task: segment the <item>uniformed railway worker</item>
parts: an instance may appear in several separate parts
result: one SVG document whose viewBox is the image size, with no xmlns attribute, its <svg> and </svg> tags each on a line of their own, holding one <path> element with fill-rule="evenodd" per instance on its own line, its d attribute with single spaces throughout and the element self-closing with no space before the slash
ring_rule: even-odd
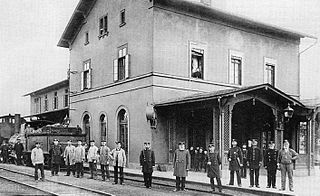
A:
<svg viewBox="0 0 320 196">
<path fill-rule="evenodd" d="M 211 143 L 208 145 L 209 153 L 206 155 L 205 160 L 206 164 L 207 162 L 207 175 L 210 179 L 210 182 L 213 193 L 215 191 L 214 180 L 214 178 L 216 178 L 218 186 L 219 192 L 221 192 L 222 188 L 221 182 L 219 165 L 221 165 L 221 159 L 219 153 L 215 152 L 215 147 L 213 143 Z"/>
<path fill-rule="evenodd" d="M 257 146 L 258 143 L 257 140 L 253 140 L 252 143 L 252 149 L 251 147 L 248 151 L 248 157 L 247 157 L 249 165 L 250 175 L 250 187 L 253 187 L 254 185 L 258 188 L 260 188 L 259 183 L 259 171 L 262 164 L 262 156 L 261 151 Z"/>
<path fill-rule="evenodd" d="M 297 153 L 292 149 L 289 148 L 289 142 L 286 140 L 285 140 L 283 145 L 283 149 L 280 150 L 278 154 L 278 166 L 280 166 L 281 174 L 281 187 L 280 191 L 284 191 L 285 190 L 286 180 L 286 174 L 288 174 L 289 182 L 289 190 L 293 192 L 293 161 L 297 159 L 298 157 L 298 153 Z"/>
<path fill-rule="evenodd" d="M 4 139 L 1 146 L 0 145 L 1 156 L 3 160 L 3 163 L 8 163 L 9 157 L 9 147 L 6 141 Z"/>
<path fill-rule="evenodd" d="M 17 142 L 14 146 L 14 150 L 16 154 L 17 158 L 17 165 L 21 165 L 22 163 L 22 159 L 24 147 L 22 143 L 21 144 L 21 139 L 19 138 L 17 138 Z"/>
<path fill-rule="evenodd" d="M 179 145 L 179 149 L 177 149 L 174 153 L 173 163 L 174 171 L 173 175 L 176 176 L 176 187 L 174 191 L 181 191 L 179 190 L 185 191 L 185 184 L 186 178 L 188 175 L 188 170 L 190 169 L 191 159 L 189 151 L 185 149 L 185 143 L 183 142 L 179 142 L 178 147 Z"/>
<path fill-rule="evenodd" d="M 67 172 L 66 176 L 70 176 L 70 169 L 72 172 L 73 176 L 75 176 L 75 164 L 74 160 L 75 150 L 75 146 L 72 145 L 71 140 L 68 140 L 67 145 L 64 151 L 64 158 L 65 164 L 67 167 Z"/>
<path fill-rule="evenodd" d="M 236 172 L 237 178 L 237 182 L 239 187 L 241 187 L 241 180 L 240 173 L 240 169 L 243 165 L 243 160 L 242 153 L 241 149 L 237 146 L 237 142 L 234 138 L 232 141 L 232 148 L 229 149 L 228 154 L 229 167 L 230 173 L 230 178 L 229 185 L 234 185 L 234 172 Z"/>
<path fill-rule="evenodd" d="M 152 184 L 152 178 L 153 168 L 155 165 L 155 157 L 154 153 L 151 149 L 151 143 L 149 142 L 144 142 L 144 149 L 141 151 L 140 156 L 140 166 L 141 166 L 144 178 L 144 181 L 146 188 L 151 188 Z"/>
<path fill-rule="evenodd" d="M 58 173 L 60 169 L 60 167 L 63 151 L 61 146 L 60 145 L 58 140 L 56 139 L 54 139 L 53 145 L 49 152 L 51 160 L 51 176 L 55 176 L 54 175 L 58 176 Z"/>
<path fill-rule="evenodd" d="M 278 152 L 275 148 L 275 143 L 272 141 L 270 141 L 269 144 L 269 149 L 267 149 L 267 150 L 264 157 L 264 165 L 267 170 L 267 188 L 270 188 L 271 186 L 276 189 L 276 180 L 277 162 Z"/>
</svg>

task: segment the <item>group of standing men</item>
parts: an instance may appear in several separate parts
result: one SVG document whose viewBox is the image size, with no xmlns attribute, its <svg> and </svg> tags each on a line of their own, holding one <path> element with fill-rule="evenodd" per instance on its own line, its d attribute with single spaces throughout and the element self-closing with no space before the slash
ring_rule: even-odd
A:
<svg viewBox="0 0 320 196">
<path fill-rule="evenodd" d="M 289 190 L 293 192 L 293 161 L 298 158 L 298 154 L 294 150 L 289 148 L 289 143 L 286 139 L 284 142 L 283 147 L 279 152 L 275 149 L 275 144 L 271 140 L 267 149 L 264 154 L 264 164 L 262 164 L 262 150 L 258 148 L 258 144 L 257 140 L 248 141 L 248 150 L 244 144 L 242 149 L 237 146 L 237 141 L 233 139 L 232 142 L 232 146 L 228 152 L 228 157 L 230 174 L 230 178 L 229 185 L 234 185 L 234 174 L 236 171 L 238 186 L 241 187 L 241 177 L 246 178 L 246 169 L 248 165 L 250 173 L 250 187 L 257 186 L 255 187 L 260 188 L 259 183 L 259 170 L 262 165 L 267 169 L 267 188 L 276 188 L 276 172 L 279 168 L 281 172 L 281 191 L 285 190 L 286 179 L 286 175 L 288 174 L 289 182 Z"/>
</svg>

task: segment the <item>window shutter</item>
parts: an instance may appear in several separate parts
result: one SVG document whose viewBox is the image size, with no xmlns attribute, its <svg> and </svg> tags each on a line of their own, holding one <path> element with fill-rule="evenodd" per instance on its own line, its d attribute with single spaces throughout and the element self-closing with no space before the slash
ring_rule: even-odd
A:
<svg viewBox="0 0 320 196">
<path fill-rule="evenodd" d="M 114 81 L 117 81 L 118 79 L 118 59 L 114 59 L 113 64 L 113 71 Z"/>
<path fill-rule="evenodd" d="M 81 75 L 81 91 L 85 90 L 84 89 L 84 73 L 82 70 Z"/>
<path fill-rule="evenodd" d="M 89 68 L 88 78 L 87 85 L 88 83 L 88 88 L 89 90 L 92 86 L 92 68 Z"/>
<path fill-rule="evenodd" d="M 268 83 L 268 75 L 267 64 L 264 64 L 264 74 L 263 79 L 264 77 L 264 83 Z"/>
<path fill-rule="evenodd" d="M 129 70 L 130 60 L 130 56 L 128 53 L 125 57 L 125 78 L 129 78 L 130 74 L 130 68 Z"/>
</svg>

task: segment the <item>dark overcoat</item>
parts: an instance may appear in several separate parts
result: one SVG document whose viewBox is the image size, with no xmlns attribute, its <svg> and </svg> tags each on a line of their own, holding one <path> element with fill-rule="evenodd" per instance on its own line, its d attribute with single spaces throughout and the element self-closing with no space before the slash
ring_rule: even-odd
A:
<svg viewBox="0 0 320 196">
<path fill-rule="evenodd" d="M 179 177 L 184 177 L 188 176 L 188 174 L 187 170 L 191 169 L 190 168 L 190 164 L 191 160 L 190 154 L 188 150 L 181 150 L 177 149 L 174 154 L 173 164 L 174 170 L 174 174 L 172 175 Z"/>
<path fill-rule="evenodd" d="M 49 154 L 50 152 L 51 163 L 56 164 L 61 164 L 62 160 L 62 156 L 63 152 L 62 147 L 59 145 L 53 145 L 52 148 L 51 147 Z"/>
<path fill-rule="evenodd" d="M 229 149 L 228 154 L 228 159 L 231 159 L 231 161 L 229 161 L 229 170 L 234 171 L 239 171 L 240 169 L 240 164 L 242 164 L 243 160 L 242 153 L 241 149 L 238 147 L 233 147 Z"/>
<path fill-rule="evenodd" d="M 142 150 L 140 154 L 140 164 L 142 167 L 142 172 L 145 173 L 152 173 L 153 171 L 153 166 L 155 166 L 155 156 L 153 151 L 149 149 L 145 150 Z"/>
<path fill-rule="evenodd" d="M 22 154 L 22 153 L 24 149 L 24 147 L 22 143 L 17 143 L 14 145 L 14 149 L 17 155 L 18 154 Z"/>
<path fill-rule="evenodd" d="M 260 164 L 262 160 L 262 156 L 261 151 L 259 148 L 250 148 L 248 151 L 248 155 L 247 159 L 249 164 L 249 168 L 252 169 L 258 169 L 260 168 Z"/>
<path fill-rule="evenodd" d="M 277 163 L 278 151 L 275 149 L 268 149 L 265 154 L 264 159 L 264 166 L 267 167 L 267 170 L 276 170 L 277 168 Z"/>
<path fill-rule="evenodd" d="M 213 153 L 208 153 L 206 156 L 205 161 L 207 164 L 207 176 L 210 178 L 220 178 L 220 170 L 219 165 L 221 165 L 221 159 L 219 153 L 215 152 Z M 208 162 L 211 162 L 211 165 L 208 164 Z"/>
</svg>

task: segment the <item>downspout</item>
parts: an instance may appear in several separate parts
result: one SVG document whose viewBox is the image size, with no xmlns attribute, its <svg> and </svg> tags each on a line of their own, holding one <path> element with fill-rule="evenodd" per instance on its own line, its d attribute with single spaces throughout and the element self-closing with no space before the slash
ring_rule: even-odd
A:
<svg viewBox="0 0 320 196">
<path fill-rule="evenodd" d="M 222 162 L 221 167 L 221 171 L 223 168 L 224 163 L 225 165 L 224 160 L 224 152 L 222 148 L 223 147 L 222 144 L 223 139 L 222 136 L 222 127 L 223 115 L 221 103 L 221 99 L 219 96 L 218 100 L 219 114 L 219 141 L 220 139 L 219 144 L 220 154 Z"/>
</svg>

